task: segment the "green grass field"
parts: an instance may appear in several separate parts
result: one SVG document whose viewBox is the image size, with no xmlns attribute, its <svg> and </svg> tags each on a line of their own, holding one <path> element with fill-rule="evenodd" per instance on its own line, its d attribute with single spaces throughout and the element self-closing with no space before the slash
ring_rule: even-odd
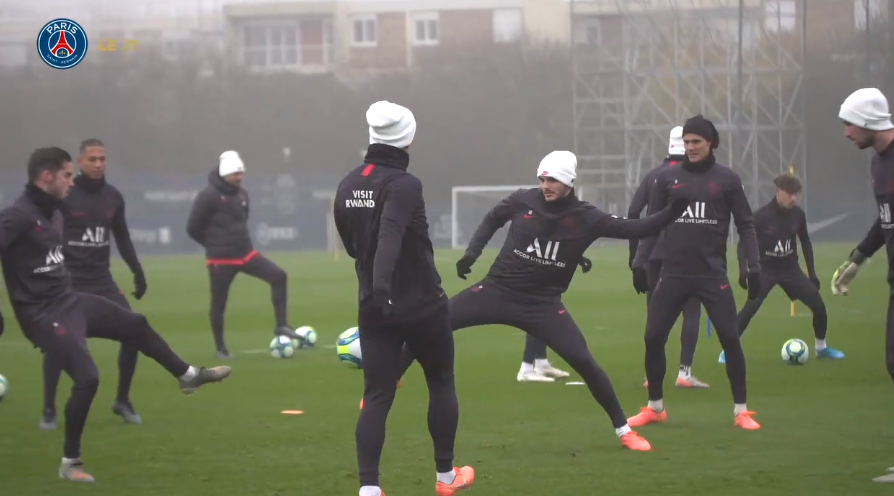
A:
<svg viewBox="0 0 894 496">
<path fill-rule="evenodd" d="M 716 364 L 720 344 L 702 332 L 694 372 L 713 386 L 711 390 L 689 391 L 672 388 L 679 354 L 679 334 L 675 329 L 668 346 L 669 366 L 666 393 L 669 423 L 638 430 L 654 445 L 650 454 L 622 451 L 608 419 L 584 387 L 514 382 L 525 338 L 517 330 L 503 327 L 469 329 L 457 333 L 457 380 L 462 414 L 456 447 L 457 465 L 474 464 L 478 475 L 471 493 L 492 496 L 536 493 L 554 496 L 587 496 L 591 494 L 731 495 L 888 495 L 891 489 L 870 481 L 893 464 L 891 414 L 894 404 L 891 383 L 884 366 L 885 264 L 881 255 L 863 269 L 848 298 L 832 298 L 824 283 L 851 246 L 820 246 L 817 260 L 830 317 L 829 343 L 848 354 L 844 362 L 810 361 L 803 367 L 786 366 L 778 353 L 786 338 L 800 337 L 813 347 L 811 320 L 803 305 L 795 318 L 789 316 L 789 302 L 779 289 L 768 299 L 745 338 L 749 377 L 749 405 L 764 428 L 753 433 L 732 428 L 732 402 L 723 366 Z M 356 286 L 351 262 L 324 254 L 270 254 L 290 273 L 290 310 L 292 325 L 313 325 L 321 336 L 317 347 L 290 360 L 275 360 L 266 353 L 273 324 L 267 287 L 243 275 L 236 280 L 229 302 L 227 325 L 230 350 L 236 353 L 231 379 L 185 398 L 161 367 L 141 356 L 132 398 L 145 424 L 128 426 L 110 412 L 117 380 L 115 342 L 90 342 L 103 377 L 85 434 L 82 455 L 98 484 L 86 487 L 57 479 L 56 472 L 61 454 L 62 431 L 46 432 L 37 429 L 42 404 L 40 354 L 27 343 L 15 325 L 5 297 L 2 305 L 8 328 L 0 344 L 0 372 L 8 378 L 12 390 L 0 406 L 0 494 L 5 496 L 72 495 L 122 496 L 321 496 L 357 494 L 354 430 L 362 386 L 361 373 L 338 364 L 333 345 L 338 333 L 355 324 Z M 629 417 L 645 404 L 643 357 L 644 299 L 632 290 L 623 248 L 591 249 L 594 271 L 577 275 L 564 301 L 585 333 L 594 356 L 608 372 Z M 134 304 L 188 362 L 207 365 L 216 363 L 207 317 L 207 277 L 199 257 L 144 260 L 150 286 L 146 298 Z M 411 370 L 392 410 L 382 466 L 382 487 L 389 496 L 433 495 L 434 469 L 426 421 L 427 391 L 418 365 Z M 439 252 L 439 268 L 450 295 L 472 282 L 457 279 L 452 265 L 459 252 Z M 130 276 L 117 264 L 116 277 L 125 290 L 131 289 Z M 64 376 L 57 402 L 62 410 L 71 382 Z M 492 251 L 476 264 L 473 278 L 485 274 Z M 304 409 L 304 416 L 280 415 L 286 409 Z M 740 305 L 745 293 L 736 288 Z"/>
</svg>

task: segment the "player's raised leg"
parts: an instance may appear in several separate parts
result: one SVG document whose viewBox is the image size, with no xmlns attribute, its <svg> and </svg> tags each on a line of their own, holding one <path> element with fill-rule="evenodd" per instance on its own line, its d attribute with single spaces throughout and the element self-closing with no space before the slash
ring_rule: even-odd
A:
<svg viewBox="0 0 894 496">
<path fill-rule="evenodd" d="M 232 357 L 225 344 L 224 333 L 225 310 L 231 285 L 240 270 L 240 266 L 212 263 L 208 263 L 210 286 L 210 300 L 209 317 L 218 357 L 222 359 Z"/>
<path fill-rule="evenodd" d="M 649 401 L 646 407 L 641 408 L 640 413 L 628 419 L 630 427 L 638 427 L 653 423 L 666 421 L 667 415 L 663 401 L 663 384 L 667 366 L 665 349 L 668 338 L 673 326 L 691 295 L 691 286 L 693 282 L 688 279 L 669 277 L 660 277 L 656 283 L 649 300 L 645 336 L 645 364 Z"/>
<path fill-rule="evenodd" d="M 595 360 L 589 349 L 585 338 L 570 314 L 562 303 L 544 303 L 537 305 L 518 306 L 517 312 L 518 327 L 542 340 L 560 356 L 575 372 L 579 374 L 587 385 L 593 397 L 608 415 L 622 446 L 628 449 L 639 451 L 650 451 L 651 444 L 631 429 L 608 376 Z"/>
<path fill-rule="evenodd" d="M 755 430 L 761 427 L 752 417 L 755 413 L 748 410 L 746 403 L 747 396 L 745 356 L 740 342 L 737 323 L 735 299 L 729 281 L 725 279 L 705 279 L 699 281 L 698 295 L 702 301 L 708 316 L 711 320 L 718 338 L 726 356 L 726 368 L 734 402 L 734 426 L 749 430 Z"/>
<path fill-rule="evenodd" d="M 692 374 L 692 368 L 700 330 L 701 302 L 696 298 L 690 298 L 683 307 L 682 316 L 681 347 L 680 364 L 675 386 L 679 388 L 706 389 L 710 387 L 709 384 L 702 381 Z"/>
<path fill-rule="evenodd" d="M 802 271 L 798 270 L 780 278 L 779 285 L 792 301 L 798 300 L 805 304 L 812 312 L 812 320 L 815 336 L 815 352 L 817 357 L 823 359 L 840 360 L 845 358 L 844 352 L 826 345 L 826 341 L 828 322 L 827 310 L 818 288 Z"/>
</svg>

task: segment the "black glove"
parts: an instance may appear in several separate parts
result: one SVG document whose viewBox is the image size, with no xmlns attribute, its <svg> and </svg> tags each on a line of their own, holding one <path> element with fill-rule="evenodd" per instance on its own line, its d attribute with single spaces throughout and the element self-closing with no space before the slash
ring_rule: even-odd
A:
<svg viewBox="0 0 894 496">
<path fill-rule="evenodd" d="M 475 259 L 465 254 L 456 264 L 457 272 L 458 277 L 465 280 L 467 275 L 471 273 L 471 266 L 475 263 Z"/>
<path fill-rule="evenodd" d="M 583 273 L 588 273 L 592 268 L 592 261 L 589 259 L 585 257 L 581 257 L 579 264 L 582 269 Z"/>
<path fill-rule="evenodd" d="M 740 273 L 740 274 L 738 278 L 738 282 L 739 286 L 743 289 L 748 289 L 748 277 L 746 273 Z"/>
<path fill-rule="evenodd" d="M 645 268 L 636 268 L 632 270 L 633 280 L 633 285 L 635 289 L 638 294 L 642 294 L 647 293 L 649 289 L 648 280 L 647 274 Z"/>
<path fill-rule="evenodd" d="M 144 273 L 142 270 L 140 270 L 134 273 L 134 290 L 131 294 L 139 301 L 145 294 L 147 289 L 147 285 Z"/>
<path fill-rule="evenodd" d="M 392 303 L 390 299 L 389 291 L 385 290 L 374 290 L 373 295 L 374 304 L 381 309 L 382 315 L 386 317 L 390 315 L 393 311 L 393 307 Z"/>
<path fill-rule="evenodd" d="M 821 285 L 821 283 L 819 279 L 815 273 L 812 273 L 808 275 L 809 280 L 815 285 L 818 290 L 820 289 Z"/>
<path fill-rule="evenodd" d="M 686 210 L 689 206 L 691 200 L 681 197 L 679 197 L 674 199 L 671 205 L 671 209 L 674 215 L 674 219 L 680 217 Z"/>
<path fill-rule="evenodd" d="M 757 299 L 761 290 L 761 277 L 760 272 L 749 272 L 747 276 L 748 292 L 748 299 L 751 300 Z"/>
</svg>

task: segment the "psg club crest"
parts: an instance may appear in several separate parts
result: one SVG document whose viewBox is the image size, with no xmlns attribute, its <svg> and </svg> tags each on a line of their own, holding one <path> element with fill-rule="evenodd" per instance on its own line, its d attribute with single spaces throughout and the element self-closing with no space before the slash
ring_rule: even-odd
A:
<svg viewBox="0 0 894 496">
<path fill-rule="evenodd" d="M 88 40 L 85 32 L 81 25 L 69 19 L 63 18 L 58 18 L 47 23 L 41 30 L 37 39 L 37 50 L 42 60 L 48 65 L 56 69 L 69 69 L 79 64 L 87 54 Z"/>
</svg>

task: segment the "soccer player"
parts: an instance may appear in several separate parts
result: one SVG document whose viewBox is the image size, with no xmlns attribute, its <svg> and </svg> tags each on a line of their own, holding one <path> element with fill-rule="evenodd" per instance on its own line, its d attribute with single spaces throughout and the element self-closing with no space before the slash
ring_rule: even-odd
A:
<svg viewBox="0 0 894 496">
<path fill-rule="evenodd" d="M 275 321 L 274 335 L 282 335 L 297 340 L 301 339 L 287 323 L 287 274 L 273 262 L 254 250 L 248 226 L 250 206 L 247 191 L 241 186 L 245 169 L 242 159 L 236 151 L 226 151 L 220 156 L 218 165 L 208 174 L 208 186 L 195 198 L 187 223 L 187 234 L 204 248 L 210 281 L 210 321 L 218 357 L 230 359 L 233 355 L 226 347 L 224 337 L 224 314 L 231 284 L 240 272 L 262 280 L 270 285 Z"/>
<path fill-rule="evenodd" d="M 370 143 L 363 165 L 351 171 L 338 185 L 334 207 L 335 224 L 346 251 L 354 260 L 359 287 L 359 323 L 365 385 L 362 409 L 355 429 L 361 496 L 379 496 L 384 494 L 379 486 L 379 465 L 385 438 L 385 426 L 401 374 L 401 353 L 404 343 L 418 357 L 423 368 L 429 392 L 428 424 L 433 443 L 436 469 L 436 493 L 440 496 L 449 496 L 471 487 L 476 474 L 472 467 L 453 468 L 454 446 L 459 414 L 454 375 L 454 342 L 449 326 L 447 300 L 435 265 L 420 180 L 407 171 L 409 160 L 408 149 L 416 134 L 416 119 L 408 108 L 386 101 L 371 104 L 366 114 Z"/>
<path fill-rule="evenodd" d="M 178 380 L 181 391 L 189 395 L 205 383 L 221 381 L 230 375 L 230 367 L 196 368 L 184 362 L 149 324 L 144 316 L 100 296 L 73 292 L 70 275 L 64 264 L 62 215 L 59 210 L 72 185 L 73 171 L 72 159 L 67 152 L 58 148 L 41 148 L 32 153 L 27 167 L 29 181 L 23 194 L 10 206 L 0 211 L 0 254 L 6 287 L 17 320 L 27 339 L 61 367 L 74 380 L 71 395 L 65 409 L 65 442 L 59 477 L 78 482 L 93 482 L 94 478 L 85 471 L 81 459 L 81 440 L 87 417 L 98 386 L 99 374 L 85 339 L 96 337 L 125 343 L 156 361 Z"/>
<path fill-rule="evenodd" d="M 105 146 L 99 139 L 88 139 L 81 143 L 78 162 L 80 170 L 62 208 L 64 232 L 63 254 L 66 267 L 71 275 L 73 291 L 93 294 L 104 297 L 130 309 L 128 301 L 113 279 L 110 270 L 110 234 L 114 236 L 117 249 L 134 276 L 133 296 L 139 301 L 147 290 L 146 279 L 130 237 L 125 217 L 125 201 L 119 190 L 107 183 L 105 178 L 106 162 Z M 111 411 L 131 424 L 140 424 L 141 420 L 128 397 L 137 362 L 138 350 L 122 342 L 118 358 L 119 378 L 116 398 Z M 55 401 L 58 384 L 62 371 L 60 364 L 45 354 L 43 362 L 44 388 L 44 411 L 39 427 L 46 430 L 57 429 Z"/>
<path fill-rule="evenodd" d="M 773 180 L 777 190 L 774 198 L 766 205 L 755 212 L 754 219 L 762 270 L 761 290 L 757 298 L 747 301 L 738 315 L 738 330 L 740 338 L 772 289 L 778 284 L 790 299 L 802 301 L 812 312 L 817 357 L 838 360 L 845 358 L 843 352 L 826 346 L 827 318 L 826 307 L 819 292 L 820 282 L 815 271 L 813 251 L 807 228 L 806 214 L 796 203 L 802 186 L 798 178 L 790 174 L 781 174 Z M 740 242 L 738 251 L 739 271 L 739 284 L 744 290 L 748 287 L 746 263 L 743 246 Z M 807 269 L 807 275 L 800 269 L 797 251 L 798 239 L 801 245 Z M 725 356 L 722 351 L 718 362 L 725 363 Z"/>
<path fill-rule="evenodd" d="M 691 297 L 683 307 L 683 319 L 681 337 L 681 352 L 678 376 L 674 386 L 681 388 L 709 388 L 709 384 L 701 381 L 692 374 L 692 368 L 699 335 L 699 327 L 701 312 L 701 304 L 697 298 Z M 668 168 L 680 165 L 685 157 L 684 145 L 682 137 L 683 126 L 676 126 L 670 131 L 668 151 L 668 155 L 660 165 L 648 172 L 637 188 L 628 210 L 628 218 L 634 219 L 639 218 L 642 212 L 649 204 L 649 192 L 656 175 Z M 633 273 L 633 283 L 637 293 L 645 293 L 647 306 L 651 298 L 661 270 L 662 245 L 660 236 L 657 244 L 645 266 L 634 269 L 633 262 L 639 239 L 630 239 L 629 266 Z M 648 379 L 643 385 L 648 388 Z"/>
<path fill-rule="evenodd" d="M 889 375 L 894 379 L 894 221 L 891 214 L 894 195 L 894 126 L 886 97 L 877 88 L 862 88 L 849 95 L 840 107 L 839 118 L 844 122 L 844 135 L 862 150 L 872 148 L 875 152 L 872 157 L 871 170 L 872 185 L 878 206 L 879 216 L 865 237 L 851 253 L 848 259 L 834 273 L 831 285 L 833 296 L 845 296 L 849 294 L 849 285 L 856 276 L 861 265 L 882 247 L 886 247 L 889 267 L 887 281 L 891 288 L 887 312 L 886 349 L 886 364 Z M 894 473 L 890 473 L 872 480 L 882 483 L 894 483 Z M 894 466 L 887 471 L 894 472 Z"/>
<path fill-rule="evenodd" d="M 540 188 L 521 189 L 504 199 L 487 214 L 473 236 L 463 256 L 457 263 L 457 275 L 464 280 L 494 232 L 511 221 L 505 242 L 485 278 L 450 299 L 450 326 L 453 331 L 476 326 L 499 324 L 516 327 L 546 343 L 582 377 L 594 398 L 608 414 L 623 447 L 639 451 L 650 451 L 651 445 L 629 427 L 610 380 L 589 351 L 585 338 L 561 300 L 570 283 L 582 254 L 598 237 L 628 239 L 657 233 L 679 215 L 689 202 L 682 198 L 646 219 L 624 219 L 608 214 L 577 198 L 574 192 L 577 158 L 572 152 L 555 150 L 540 161 L 537 171 Z M 406 354 L 404 370 L 412 363 L 413 357 Z"/>
<path fill-rule="evenodd" d="M 760 427 L 746 407 L 746 372 L 745 359 L 737 330 L 735 299 L 727 277 L 726 250 L 730 221 L 733 216 L 743 243 L 748 264 L 748 299 L 755 299 L 760 291 L 760 267 L 752 213 L 739 175 L 727 167 L 717 163 L 713 152 L 719 145 L 719 135 L 712 122 L 699 115 L 688 120 L 682 128 L 686 156 L 681 166 L 669 168 L 656 176 L 650 195 L 650 210 L 662 208 L 676 189 L 692 188 L 692 201 L 681 217 L 663 231 L 664 253 L 660 275 L 649 303 L 645 337 L 645 362 L 650 403 L 637 415 L 628 419 L 630 426 L 636 427 L 667 420 L 663 400 L 663 382 L 666 372 L 665 346 L 671 329 L 686 303 L 691 297 L 696 296 L 704 305 L 726 355 L 726 366 L 734 400 L 734 425 L 751 431 Z M 642 241 L 635 257 L 634 267 L 642 267 L 649 258 L 658 236 L 653 236 Z"/>
</svg>

